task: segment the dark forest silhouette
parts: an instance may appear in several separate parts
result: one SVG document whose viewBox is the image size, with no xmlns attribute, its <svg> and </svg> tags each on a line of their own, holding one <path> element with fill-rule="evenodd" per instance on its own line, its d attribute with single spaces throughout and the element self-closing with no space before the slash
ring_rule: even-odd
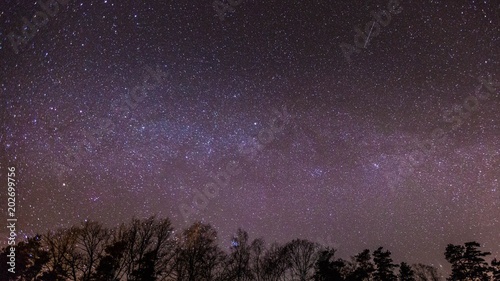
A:
<svg viewBox="0 0 500 281">
<path fill-rule="evenodd" d="M 222 250 L 218 244 L 216 231 L 211 225 L 198 222 L 179 233 L 175 231 L 169 219 L 150 218 L 146 219 L 135 219 L 116 228 L 110 229 L 95 221 L 87 221 L 77 226 L 31 237 L 16 246 L 16 262 L 15 275 L 6 271 L 10 246 L 3 248 L 0 258 L 0 280 L 63 280 L 104 281 L 127 280 L 142 281 L 165 280 L 192 281 L 245 281 L 312 280 L 316 281 L 365 280 L 383 281 L 400 280 L 405 281 L 444 280 L 433 266 L 421 264 L 410 265 L 404 262 L 396 265 L 391 257 L 391 252 L 380 247 L 372 252 L 366 249 L 347 260 L 336 257 L 336 249 L 329 248 L 307 240 L 297 239 L 284 244 L 275 243 L 269 246 L 260 238 L 250 241 L 247 232 L 239 228 L 232 240 L 228 251 Z M 495 259 L 489 264 L 483 259 L 491 253 L 479 251 L 480 244 L 476 242 L 469 242 L 462 245 L 448 245 L 444 251 L 445 258 L 451 264 L 452 272 L 446 280 L 500 280 L 500 262 Z"/>
</svg>

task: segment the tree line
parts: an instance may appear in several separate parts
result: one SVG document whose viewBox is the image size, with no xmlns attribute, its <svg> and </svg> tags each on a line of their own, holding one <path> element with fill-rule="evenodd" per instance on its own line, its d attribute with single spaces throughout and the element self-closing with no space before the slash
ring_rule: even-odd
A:
<svg viewBox="0 0 500 281">
<path fill-rule="evenodd" d="M 239 229 L 233 237 L 229 249 L 225 250 L 221 249 L 218 243 L 216 230 L 209 224 L 197 222 L 180 232 L 176 232 L 168 218 L 161 219 L 154 216 L 146 219 L 134 219 L 115 228 L 108 228 L 95 221 L 85 221 L 80 225 L 49 232 L 43 235 L 36 235 L 21 242 L 16 246 L 16 265 L 14 274 L 7 271 L 10 250 L 10 246 L 5 247 L 0 254 L 0 280 L 53 281 L 67 280 L 82 281 L 116 281 L 120 280 L 141 281 L 171 280 L 182 281 L 283 281 L 287 280 L 310 281 L 399 281 L 432 281 L 443 280 L 435 267 L 423 264 L 394 263 L 390 251 L 380 247 L 372 251 L 366 249 L 348 259 L 343 259 L 336 256 L 337 249 L 329 248 L 308 240 L 296 239 L 283 244 L 275 243 L 268 246 L 261 237 L 250 241 L 246 231 Z M 500 261 L 493 259 L 490 264 L 484 259 L 491 253 L 481 251 L 479 243 L 473 241 L 460 245 L 449 244 L 444 251 L 445 258 L 451 264 L 452 272 L 445 280 L 473 280 L 483 281 L 500 280 Z"/>
</svg>

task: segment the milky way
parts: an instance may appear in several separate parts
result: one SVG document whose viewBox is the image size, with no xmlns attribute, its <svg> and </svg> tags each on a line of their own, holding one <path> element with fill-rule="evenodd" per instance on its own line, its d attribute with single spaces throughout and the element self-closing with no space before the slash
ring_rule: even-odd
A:
<svg viewBox="0 0 500 281">
<path fill-rule="evenodd" d="M 496 256 L 500 256 L 500 118 L 499 28 L 500 10 L 496 1 L 319 1 L 246 1 L 235 3 L 200 1 L 149 1 L 143 4 L 112 0 L 70 1 L 42 6 L 32 1 L 3 1 L 0 12 L 2 131 L 1 175 L 6 176 L 8 165 L 18 168 L 19 227 L 26 235 L 75 224 L 89 218 L 110 225 L 155 214 L 171 218 L 178 229 L 198 220 L 210 223 L 218 230 L 221 245 L 229 245 L 231 235 L 241 226 L 252 236 L 282 242 L 299 237 L 336 246 L 342 257 L 382 245 L 393 252 L 395 260 L 442 265 L 445 244 L 477 240 Z"/>
</svg>

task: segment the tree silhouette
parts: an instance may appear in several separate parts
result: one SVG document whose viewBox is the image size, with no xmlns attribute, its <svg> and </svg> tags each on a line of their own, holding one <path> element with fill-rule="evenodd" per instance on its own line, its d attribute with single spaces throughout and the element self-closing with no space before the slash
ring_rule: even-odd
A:
<svg viewBox="0 0 500 281">
<path fill-rule="evenodd" d="M 11 278 L 10 280 L 22 279 L 20 280 L 40 280 L 38 278 L 43 274 L 42 269 L 49 260 L 49 253 L 43 249 L 41 241 L 42 236 L 37 234 L 33 237 L 28 238 L 27 241 L 20 242 L 15 248 L 15 275 L 8 272 L 9 267 L 7 263 L 10 259 L 6 256 L 10 253 L 10 246 L 5 247 L 3 252 L 0 255 L 0 271 L 1 273 L 0 280 L 9 280 L 9 275 Z"/>
<path fill-rule="evenodd" d="M 432 266 L 419 263 L 420 264 L 416 264 L 412 265 L 413 269 L 415 273 L 415 277 L 417 281 L 437 281 L 441 280 L 440 276 L 436 268 Z"/>
<path fill-rule="evenodd" d="M 97 281 L 114 281 L 118 280 L 118 273 L 120 268 L 120 264 L 124 256 L 126 244 L 124 241 L 114 241 L 110 243 L 112 244 L 106 246 L 104 256 L 101 258 L 94 274 L 94 279 Z"/>
<path fill-rule="evenodd" d="M 315 271 L 314 278 L 315 281 L 341 281 L 345 280 L 343 272 L 346 266 L 345 260 L 339 259 L 335 259 L 335 254 L 336 250 L 327 248 L 327 249 L 320 251 L 315 267 Z"/>
<path fill-rule="evenodd" d="M 378 249 L 374 251 L 373 255 L 373 259 L 376 266 L 376 269 L 373 275 L 375 281 L 389 281 L 398 280 L 394 273 L 394 269 L 398 266 L 392 263 L 393 261 L 391 257 L 391 251 L 382 251 L 383 247 L 379 247 Z"/>
<path fill-rule="evenodd" d="M 415 273 L 413 270 L 407 263 L 403 262 L 400 264 L 398 277 L 400 281 L 416 281 L 415 277 Z"/>
<path fill-rule="evenodd" d="M 133 280 L 139 280 L 147 275 L 151 278 L 161 277 L 170 273 L 168 269 L 173 266 L 171 261 L 173 258 L 175 250 L 175 245 L 172 233 L 173 229 L 168 219 L 158 219 L 153 216 L 142 220 L 134 219 L 128 224 L 123 224 L 113 231 L 108 243 L 100 255 L 100 260 L 96 268 L 94 276 L 102 280 L 120 280 L 124 279 Z"/>
<path fill-rule="evenodd" d="M 492 260 L 491 264 L 492 268 L 492 273 L 494 281 L 495 280 L 500 280 L 500 260 L 497 260 L 496 258 Z"/>
<path fill-rule="evenodd" d="M 489 280 L 488 274 L 490 269 L 483 257 L 490 255 L 490 252 L 483 252 L 479 250 L 480 244 L 474 241 L 463 244 L 466 246 L 458 245 L 448 244 L 446 248 L 445 255 L 446 260 L 452 264 L 452 275 L 446 280 Z"/>
<path fill-rule="evenodd" d="M 197 222 L 176 234 L 169 219 L 159 219 L 154 216 L 144 219 L 134 219 L 117 227 L 108 228 L 96 221 L 86 221 L 79 225 L 30 237 L 16 245 L 16 274 L 3 274 L 8 268 L 10 246 L 4 247 L 0 252 L 0 281 L 119 281 L 123 280 L 138 281 L 286 281 L 435 281 L 441 280 L 436 268 L 422 264 L 415 264 L 410 267 L 407 263 L 394 264 L 390 252 L 380 247 L 371 254 L 370 250 L 366 249 L 354 256 L 349 261 L 336 257 L 336 249 L 324 248 L 316 243 L 301 239 L 296 239 L 284 244 L 273 243 L 268 247 L 261 237 L 250 242 L 247 231 L 239 229 L 231 240 L 231 246 L 225 251 L 221 250 L 218 244 L 216 231 L 211 225 Z M 480 251 L 478 242 L 468 242 L 463 245 L 448 244 L 445 251 L 445 258 L 451 263 L 452 271 L 447 280 L 454 281 L 500 281 L 500 261 L 493 259 L 489 265 L 484 259 L 491 253 Z M 396 277 L 395 269 L 399 267 L 399 271 Z"/>
<path fill-rule="evenodd" d="M 213 280 L 213 278 L 219 274 L 217 266 L 223 261 L 223 253 L 219 248 L 217 244 L 217 233 L 210 225 L 197 222 L 183 232 L 178 250 L 176 268 L 177 280 L 182 281 Z"/>
<path fill-rule="evenodd" d="M 224 279 L 229 280 L 243 281 L 244 280 L 253 280 L 251 266 L 250 268 L 251 250 L 251 246 L 248 241 L 248 233 L 241 229 L 238 229 L 236 236 L 232 239 L 231 243 L 230 252 L 226 266 L 226 273 Z"/>
<path fill-rule="evenodd" d="M 118 278 L 121 279 L 125 276 L 137 279 L 137 276 L 145 276 L 147 272 L 153 271 L 150 274 L 156 278 L 168 276 L 172 273 L 174 265 L 175 249 L 176 248 L 173 235 L 173 228 L 169 219 L 158 219 L 154 216 L 143 220 L 133 219 L 129 226 L 123 225 L 121 230 L 115 240 L 124 243 L 125 247 L 124 255 L 120 265 Z"/>
<path fill-rule="evenodd" d="M 315 243 L 305 240 L 297 239 L 292 241 L 285 245 L 285 249 L 287 253 L 287 258 L 290 264 L 290 270 L 292 280 L 306 281 L 312 279 L 314 274 L 314 269 L 315 263 L 317 259 L 318 253 L 317 248 L 318 250 L 319 245 Z"/>
<path fill-rule="evenodd" d="M 48 250 L 50 258 L 47 264 L 47 269 L 43 280 L 78 280 L 77 272 L 78 268 L 84 266 L 81 262 L 81 256 L 76 252 L 77 242 L 77 236 L 78 234 L 75 227 L 67 229 L 59 229 L 53 232 L 50 232 L 45 235 L 46 246 Z"/>
<path fill-rule="evenodd" d="M 287 259 L 287 253 L 285 247 L 274 242 L 269 249 L 265 253 L 263 257 L 262 269 L 263 269 L 264 276 L 263 280 L 272 281 L 277 281 L 282 279 L 288 269 L 290 265 Z"/>
<path fill-rule="evenodd" d="M 370 250 L 366 249 L 360 253 L 353 257 L 353 261 L 351 263 L 351 267 L 350 271 L 346 280 L 353 281 L 360 281 L 371 280 L 373 273 L 375 270 L 374 266 L 371 260 Z"/>
<path fill-rule="evenodd" d="M 155 263 L 156 255 L 154 251 L 148 251 L 138 261 L 139 266 L 137 268 L 133 270 L 131 274 L 131 278 L 128 279 L 131 281 L 153 281 L 157 280 L 156 275 L 155 267 Z"/>
<path fill-rule="evenodd" d="M 250 248 L 251 254 L 250 261 L 252 273 L 254 280 L 259 281 L 263 281 L 265 277 L 264 270 L 264 262 L 265 244 L 263 240 L 264 239 L 258 238 L 251 243 Z"/>
<path fill-rule="evenodd" d="M 75 232 L 77 235 L 77 247 L 78 255 L 81 260 L 81 264 L 86 265 L 81 267 L 81 271 L 79 280 L 85 281 L 89 281 L 94 273 L 93 270 L 100 261 L 105 249 L 105 246 L 109 237 L 108 230 L 99 223 L 94 221 L 87 221 L 83 223 L 81 227 L 76 229 Z"/>
</svg>

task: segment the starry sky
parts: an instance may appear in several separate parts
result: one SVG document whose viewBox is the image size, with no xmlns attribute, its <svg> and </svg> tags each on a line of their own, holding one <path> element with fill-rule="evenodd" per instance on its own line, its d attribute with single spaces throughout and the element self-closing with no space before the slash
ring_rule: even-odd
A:
<svg viewBox="0 0 500 281">
<path fill-rule="evenodd" d="M 156 214 L 170 217 L 177 228 L 184 228 L 198 219 L 216 227 L 222 245 L 229 245 L 231 236 L 239 226 L 247 230 L 251 237 L 281 242 L 300 237 L 338 247 L 340 256 L 347 257 L 367 248 L 383 246 L 392 251 L 394 260 L 442 265 L 445 244 L 479 240 L 493 255 L 500 256 L 500 83 L 499 62 L 500 40 L 500 8 L 497 1 L 401 0 L 396 9 L 389 13 L 390 0 L 330 1 L 230 1 L 168 1 L 67 0 L 43 7 L 34 1 L 7 0 L 0 3 L 1 113 L 1 176 L 5 179 L 8 165 L 17 167 L 18 228 L 26 235 L 72 225 L 89 218 L 111 225 Z"/>
</svg>

